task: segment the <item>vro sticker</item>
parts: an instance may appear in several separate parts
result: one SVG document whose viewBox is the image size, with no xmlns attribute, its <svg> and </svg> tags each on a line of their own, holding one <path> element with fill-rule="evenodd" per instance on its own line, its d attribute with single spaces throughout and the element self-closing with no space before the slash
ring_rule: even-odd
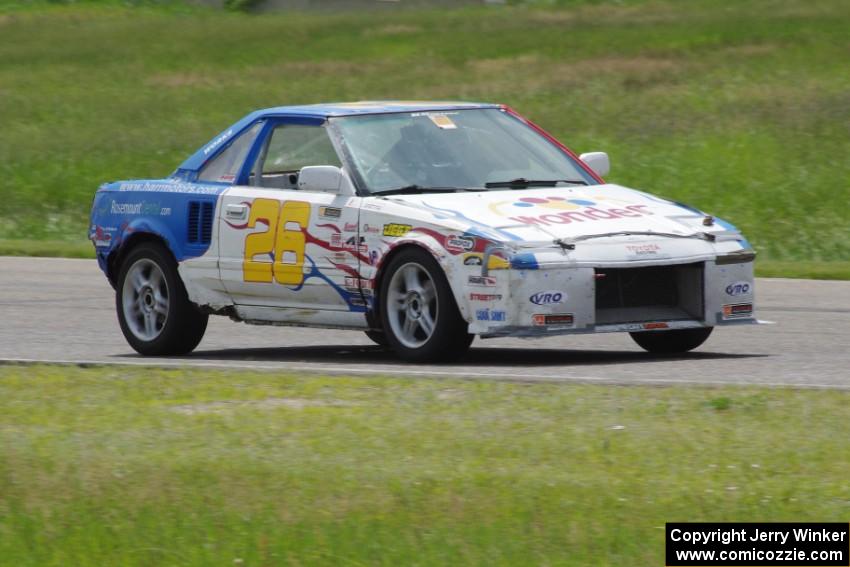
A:
<svg viewBox="0 0 850 567">
<path fill-rule="evenodd" d="M 536 305 L 540 305 L 561 304 L 566 298 L 566 293 L 558 291 L 541 291 L 530 296 L 529 301 Z"/>
<path fill-rule="evenodd" d="M 725 289 L 726 294 L 730 296 L 736 296 L 750 294 L 752 287 L 751 283 L 744 281 L 740 281 L 728 285 Z"/>
</svg>

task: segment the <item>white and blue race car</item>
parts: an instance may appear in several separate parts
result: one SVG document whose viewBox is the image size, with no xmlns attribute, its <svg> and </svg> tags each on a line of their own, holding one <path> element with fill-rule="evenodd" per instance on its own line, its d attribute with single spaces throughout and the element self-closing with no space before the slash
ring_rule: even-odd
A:
<svg viewBox="0 0 850 567">
<path fill-rule="evenodd" d="M 360 330 L 409 361 L 452 359 L 464 353 L 474 338 L 627 331 L 648 352 L 684 353 L 702 344 L 716 326 L 758 323 L 754 316 L 753 248 L 734 226 L 685 205 L 602 181 L 609 168 L 608 155 L 598 152 L 578 156 L 534 124 L 504 105 L 460 103 L 365 102 L 272 108 L 254 112 L 217 135 L 166 179 L 122 181 L 102 185 L 93 202 L 90 233 L 100 266 L 115 289 L 118 319 L 129 345 L 146 356 L 191 352 L 203 338 L 209 314 L 222 314 L 243 322 Z"/>
</svg>

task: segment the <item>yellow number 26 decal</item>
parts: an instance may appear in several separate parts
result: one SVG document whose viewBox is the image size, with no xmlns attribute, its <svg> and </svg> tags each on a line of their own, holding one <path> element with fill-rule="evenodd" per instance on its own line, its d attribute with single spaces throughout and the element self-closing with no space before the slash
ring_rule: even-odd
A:
<svg viewBox="0 0 850 567">
<path fill-rule="evenodd" d="M 286 201 L 282 203 L 273 199 L 257 199 L 253 202 L 248 222 L 248 228 L 254 228 L 259 221 L 269 226 L 266 231 L 247 234 L 245 241 L 245 250 L 243 264 L 243 281 L 269 283 L 276 281 L 281 284 L 297 285 L 303 282 L 303 269 L 306 240 L 304 230 L 308 225 L 310 214 L 310 204 L 302 201 Z M 259 261 L 254 258 L 259 255 L 267 257 L 273 261 Z"/>
</svg>

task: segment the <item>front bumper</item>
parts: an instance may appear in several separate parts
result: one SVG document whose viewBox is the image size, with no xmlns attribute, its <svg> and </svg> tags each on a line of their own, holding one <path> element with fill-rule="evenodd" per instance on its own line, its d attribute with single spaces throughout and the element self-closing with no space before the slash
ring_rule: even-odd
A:
<svg viewBox="0 0 850 567">
<path fill-rule="evenodd" d="M 753 262 L 716 263 L 713 255 L 709 258 L 686 258 L 628 264 L 617 263 L 616 269 L 627 275 L 630 269 L 651 266 L 669 267 L 672 273 L 685 274 L 674 293 L 682 308 L 667 306 L 648 306 L 618 309 L 605 309 L 599 277 L 610 265 L 559 266 L 553 263 L 521 269 L 494 270 L 483 280 L 470 273 L 465 315 L 469 323 L 469 331 L 482 337 L 535 337 L 571 334 L 656 331 L 719 326 L 748 325 L 760 323 L 755 316 L 755 297 Z M 629 296 L 622 299 L 628 304 Z"/>
</svg>

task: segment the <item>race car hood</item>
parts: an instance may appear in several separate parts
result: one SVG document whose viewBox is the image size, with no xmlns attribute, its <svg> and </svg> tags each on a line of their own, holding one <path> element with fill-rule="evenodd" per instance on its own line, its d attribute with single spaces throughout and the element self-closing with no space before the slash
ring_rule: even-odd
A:
<svg viewBox="0 0 850 567">
<path fill-rule="evenodd" d="M 531 189 L 393 196 L 389 198 L 429 212 L 437 219 L 449 219 L 468 224 L 470 231 L 484 232 L 502 240 L 540 243 L 561 240 L 567 241 L 594 235 L 631 234 L 664 234 L 687 237 L 724 228 L 707 228 L 701 224 L 706 215 L 696 209 L 617 185 L 606 184 L 594 186 L 542 188 Z"/>
</svg>

